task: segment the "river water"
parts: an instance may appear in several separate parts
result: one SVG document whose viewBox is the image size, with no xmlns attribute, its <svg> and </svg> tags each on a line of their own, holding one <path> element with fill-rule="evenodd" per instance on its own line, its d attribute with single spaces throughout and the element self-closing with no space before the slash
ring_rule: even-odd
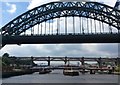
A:
<svg viewBox="0 0 120 85">
<path fill-rule="evenodd" d="M 2 79 L 2 83 L 118 83 L 118 77 L 119 76 L 115 75 L 110 74 L 112 75 L 104 74 L 81 74 L 78 76 L 64 76 L 62 72 L 62 70 L 53 70 L 51 73 L 47 74 L 40 74 L 37 72 L 32 74 L 26 75 L 17 76 L 13 77 L 7 78 Z"/>
</svg>

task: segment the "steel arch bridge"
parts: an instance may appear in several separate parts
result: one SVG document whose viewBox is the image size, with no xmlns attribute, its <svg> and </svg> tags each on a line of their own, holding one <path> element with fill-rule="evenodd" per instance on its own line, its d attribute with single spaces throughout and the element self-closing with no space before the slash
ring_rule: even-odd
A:
<svg viewBox="0 0 120 85">
<path fill-rule="evenodd" d="M 119 43 L 120 35 L 120 10 L 118 10 L 104 4 L 103 4 L 96 2 L 52 2 L 40 6 L 26 12 L 16 18 L 1 28 L 2 30 L 2 34 L 1 32 L 2 38 L 2 42 L 3 46 L 7 44 L 27 44 L 54 43 L 86 43 L 90 42 L 97 43 L 97 42 L 102 43 Z M 71 28 L 68 25 L 68 21 L 70 21 L 69 23 L 73 22 L 72 25 L 72 32 L 67 31 Z M 64 27 L 62 26 L 63 24 L 60 24 L 60 18 L 64 16 Z M 56 21 L 53 19 L 56 19 L 57 24 L 56 29 L 53 29 L 53 23 Z M 64 31 L 60 31 L 60 27 L 63 27 Z M 67 19 L 70 17 L 72 17 L 72 21 Z M 27 34 L 27 31 L 31 32 L 29 33 L 31 34 Z M 105 31 L 107 27 L 107 32 L 105 32 Z M 37 32 L 35 34 L 36 28 L 37 30 Z M 79 22 L 77 20 L 79 17 Z M 79 23 L 79 27 L 78 28 L 78 23 Z M 107 24 L 108 26 L 108 27 L 106 26 Z M 53 31 L 57 30 L 56 31 L 56 32 Z M 46 25 L 48 24 L 49 26 Z M 51 26 L 52 23 L 52 28 Z M 79 28 L 79 33 L 78 31 Z M 112 31 L 115 30 L 117 31 Z M 44 27 L 43 25 L 44 23 Z"/>
</svg>

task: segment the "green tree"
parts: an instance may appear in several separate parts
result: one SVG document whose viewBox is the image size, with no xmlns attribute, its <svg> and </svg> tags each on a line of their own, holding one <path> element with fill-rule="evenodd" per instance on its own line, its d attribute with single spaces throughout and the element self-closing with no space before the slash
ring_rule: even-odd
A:
<svg viewBox="0 0 120 85">
<path fill-rule="evenodd" d="M 8 58 L 9 56 L 9 54 L 8 53 L 4 53 L 2 57 L 4 57 Z"/>
<path fill-rule="evenodd" d="M 8 65 L 6 66 L 10 65 L 11 61 L 9 58 L 9 54 L 8 53 L 4 53 L 2 57 L 2 64 L 3 66 Z"/>
</svg>

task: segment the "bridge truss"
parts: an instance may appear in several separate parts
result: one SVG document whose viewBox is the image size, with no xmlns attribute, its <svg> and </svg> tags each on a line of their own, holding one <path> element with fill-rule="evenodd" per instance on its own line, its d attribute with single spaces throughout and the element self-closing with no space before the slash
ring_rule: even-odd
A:
<svg viewBox="0 0 120 85">
<path fill-rule="evenodd" d="M 96 36 L 95 40 L 96 39 L 99 39 L 99 36 L 102 41 L 101 42 L 105 41 L 106 40 L 106 42 L 119 42 L 120 22 L 120 10 L 117 10 L 111 7 L 104 4 L 99 3 L 95 2 L 52 2 L 40 6 L 26 12 L 14 19 L 4 26 L 2 28 L 3 44 L 22 44 L 49 43 L 67 43 L 69 42 L 73 43 L 75 42 L 71 42 L 74 39 L 80 40 L 79 41 L 74 41 L 80 43 L 80 41 L 82 38 L 83 39 L 82 43 L 83 42 L 89 41 L 89 38 L 92 36 L 91 40 Z M 47 42 L 44 42 L 46 38 L 47 40 L 52 39 L 53 36 L 56 40 L 54 40 L 54 39 Z M 66 39 L 71 38 L 67 41 L 63 42 L 57 42 Z M 38 42 L 33 42 L 29 40 L 32 40 L 33 38 L 33 41 L 38 40 Z M 58 37 L 60 38 L 61 36 L 61 40 L 58 40 Z M 105 39 L 101 39 L 103 36 Z M 26 42 L 27 39 L 29 42 Z M 88 36 L 88 40 L 87 38 L 86 36 Z M 94 42 L 94 41 L 90 41 L 90 42 Z M 84 40 L 84 39 L 87 39 L 85 41 Z M 100 39 L 99 41 L 96 42 L 100 42 Z M 78 36 L 77 37 L 77 38 L 74 37 Z M 56 36 L 57 35 L 58 35 L 60 36 Z"/>
</svg>

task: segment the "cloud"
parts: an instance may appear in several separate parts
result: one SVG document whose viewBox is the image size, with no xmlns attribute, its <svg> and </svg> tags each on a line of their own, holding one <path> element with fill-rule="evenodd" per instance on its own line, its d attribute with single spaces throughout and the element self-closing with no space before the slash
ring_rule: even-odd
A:
<svg viewBox="0 0 120 85">
<path fill-rule="evenodd" d="M 43 57 L 54 56 L 52 57 L 56 56 L 57 58 L 57 56 L 60 57 L 58 56 L 62 57 L 66 56 L 71 57 L 69 56 L 76 57 L 80 57 L 84 56 L 85 57 L 90 57 L 88 56 L 93 57 L 117 57 L 118 55 L 118 44 L 108 44 L 110 43 L 104 44 L 93 44 L 87 43 L 89 44 L 45 44 L 29 45 L 23 45 L 19 46 L 13 45 L 7 45 L 3 48 L 1 49 L 0 54 L 3 55 L 3 53 L 7 53 L 6 52 L 10 54 L 11 56 L 24 57 L 36 56 Z"/>
<path fill-rule="evenodd" d="M 97 1 L 103 2 L 108 5 L 112 7 L 114 7 L 115 4 L 117 0 L 103 0 L 105 1 L 101 0 L 99 0 Z"/>
<path fill-rule="evenodd" d="M 28 7 L 26 8 L 29 10 L 33 8 L 47 3 L 55 1 L 59 1 L 57 0 L 31 0 L 31 1 Z"/>
<path fill-rule="evenodd" d="M 117 0 L 90 0 L 93 1 L 99 2 L 105 4 L 106 4 L 112 7 L 114 7 L 115 4 Z"/>
<path fill-rule="evenodd" d="M 50 2 L 53 2 L 53 1 L 60 1 L 60 0 L 31 0 L 31 2 L 29 3 L 29 6 L 27 7 L 28 10 L 32 9 L 33 8 Z M 115 5 L 116 0 L 105 0 L 103 1 L 103 0 L 86 0 L 86 1 L 96 1 L 96 2 L 100 2 L 108 5 L 113 7 Z M 69 2 L 70 0 L 68 0 Z M 71 0 L 71 1 L 73 1 Z M 64 0 L 63 0 L 64 1 Z M 67 1 L 67 0 L 66 0 Z M 77 1 L 78 1 L 78 0 Z M 81 1 L 81 0 L 80 0 Z"/>
<path fill-rule="evenodd" d="M 29 2 L 31 0 L 0 0 L 3 2 Z"/>
<path fill-rule="evenodd" d="M 17 9 L 15 4 L 6 3 L 6 7 L 7 6 L 10 8 L 6 11 L 12 14 L 16 12 L 16 8 Z"/>
</svg>

